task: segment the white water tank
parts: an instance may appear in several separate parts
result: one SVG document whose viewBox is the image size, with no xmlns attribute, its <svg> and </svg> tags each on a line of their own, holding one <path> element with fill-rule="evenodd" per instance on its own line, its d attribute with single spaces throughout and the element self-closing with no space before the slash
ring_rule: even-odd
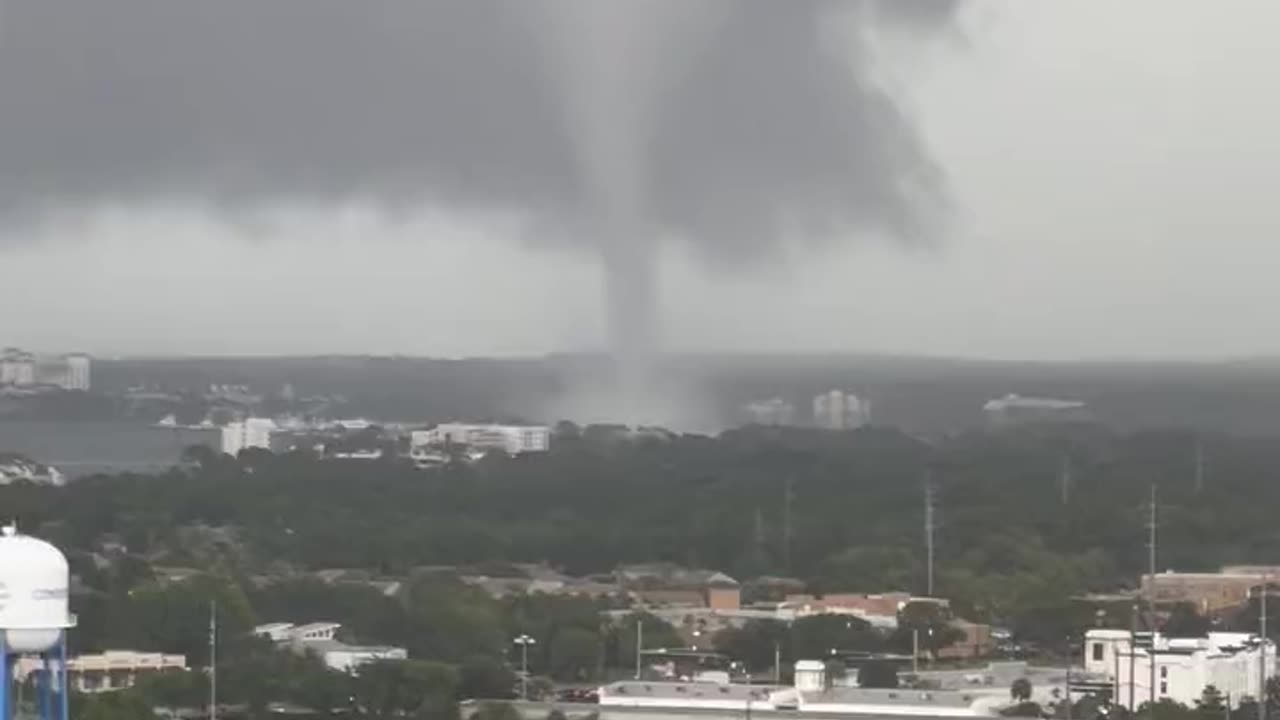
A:
<svg viewBox="0 0 1280 720">
<path fill-rule="evenodd" d="M 65 556 L 53 545 L 33 537 L 18 534 L 15 527 L 9 526 L 0 531 L 0 631 L 3 635 L 5 650 L 10 653 L 38 653 L 49 649 L 57 644 L 64 629 L 74 626 L 75 621 L 68 611 L 69 568 Z"/>
</svg>

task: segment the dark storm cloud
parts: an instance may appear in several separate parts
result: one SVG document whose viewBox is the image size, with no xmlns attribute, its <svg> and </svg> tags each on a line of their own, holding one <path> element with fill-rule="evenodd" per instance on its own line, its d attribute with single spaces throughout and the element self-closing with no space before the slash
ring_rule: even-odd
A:
<svg viewBox="0 0 1280 720">
<path fill-rule="evenodd" d="M 575 0 L 7 0 L 0 14 L 0 207 L 10 215 L 73 206 L 190 200 L 251 205 L 357 197 L 393 204 L 427 201 L 465 209 L 518 211 L 557 221 L 588 215 L 593 197 L 573 142 L 574 127 L 527 12 L 531 6 Z M 948 0 L 657 0 L 719 4 L 720 21 L 685 65 L 674 69 L 652 119 L 652 136 L 643 140 L 645 213 L 651 223 L 725 258 L 769 247 L 781 228 L 873 230 L 912 240 L 927 235 L 942 204 L 941 181 L 910 121 L 861 64 L 847 64 L 824 46 L 820 18 L 828 11 L 852 11 L 866 30 L 887 23 L 921 29 L 947 26 L 956 6 Z"/>
</svg>

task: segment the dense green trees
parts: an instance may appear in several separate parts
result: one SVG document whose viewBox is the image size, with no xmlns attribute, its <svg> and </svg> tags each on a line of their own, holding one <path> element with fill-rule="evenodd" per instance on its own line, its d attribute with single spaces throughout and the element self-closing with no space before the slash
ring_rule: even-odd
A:
<svg viewBox="0 0 1280 720">
<path fill-rule="evenodd" d="M 897 668 L 892 663 L 883 661 L 872 661 L 864 664 L 859 668 L 858 681 L 860 687 L 869 688 L 896 688 L 900 685 Z"/>
<path fill-rule="evenodd" d="M 1188 459 L 1189 436 L 1169 434 L 1115 436 L 1099 433 L 963 435 L 930 446 L 881 430 L 842 434 L 793 434 L 748 429 L 717 438 L 681 437 L 668 442 L 622 443 L 580 438 L 553 453 L 422 472 L 391 463 L 323 463 L 296 456 L 246 457 L 243 464 L 211 458 L 189 472 L 87 479 L 68 489 L 4 488 L 0 501 L 32 527 L 73 548 L 88 549 L 107 532 L 125 540 L 131 552 L 159 555 L 172 564 L 197 562 L 216 552 L 258 569 L 280 562 L 306 567 L 361 567 L 399 575 L 418 565 L 474 563 L 497 559 L 551 562 L 572 572 L 607 571 L 620 562 L 666 559 L 729 571 L 798 575 L 820 591 L 923 590 L 922 485 L 927 465 L 938 487 L 938 590 L 959 602 L 966 613 L 999 618 L 1089 587 L 1128 582 L 1143 566 L 1140 519 L 1151 482 L 1162 484 L 1162 565 L 1198 568 L 1280 552 L 1280 541 L 1263 532 L 1266 500 L 1280 500 L 1280 491 L 1264 480 L 1280 459 L 1280 450 L 1267 443 L 1225 437 L 1212 444 L 1212 482 L 1197 496 Z M 235 542 L 222 547 L 186 548 L 175 542 L 178 527 L 197 525 L 237 527 Z M 1073 455 L 1071 490 L 1064 505 L 1059 476 L 1063 453 Z M 792 485 L 790 543 L 784 548 L 783 516 L 786 480 Z"/>
<path fill-rule="evenodd" d="M 889 649 L 886 637 L 859 618 L 841 615 L 817 615 L 801 618 L 790 624 L 766 620 L 748 622 L 741 627 L 722 630 L 712 639 L 715 649 L 743 663 L 750 672 L 757 673 L 774 668 L 776 656 L 783 660 L 782 676 L 791 674 L 785 664 L 796 659 L 823 659 L 840 656 L 846 653 L 881 652 Z"/>
<path fill-rule="evenodd" d="M 123 692 L 73 696 L 71 703 L 72 716 L 77 720 L 151 720 L 156 717 L 153 711 L 154 706 L 145 695 L 136 691 L 123 691 Z"/>
<path fill-rule="evenodd" d="M 1202 489 L 1195 484 L 1191 434 L 1164 432 L 1117 435 L 1089 427 L 917 439 L 885 429 L 838 433 L 746 429 L 719 436 L 630 441 L 605 428 L 566 429 L 555 452 L 421 471 L 394 462 L 329 464 L 297 455 L 252 454 L 238 460 L 203 453 L 169 473 L 87 478 L 60 489 L 16 484 L 0 488 L 0 506 L 25 528 L 65 547 L 79 582 L 73 601 L 81 625 L 73 639 L 76 652 L 123 646 L 185 653 L 195 665 L 205 662 L 208 601 L 217 599 L 224 636 L 240 636 L 253 622 L 335 620 L 357 641 L 404 645 L 417 660 L 445 663 L 455 670 L 458 698 L 511 693 L 512 637 L 526 632 L 539 640 L 529 651 L 532 674 L 589 682 L 635 663 L 635 619 L 609 620 L 604 602 L 533 597 L 495 600 L 437 567 L 541 561 L 571 573 L 605 572 L 624 562 L 667 560 L 730 572 L 797 576 L 814 592 L 924 590 L 922 522 L 924 480 L 933 479 L 938 520 L 935 585 L 960 617 L 1010 624 L 1020 636 L 1052 647 L 1097 620 L 1094 609 L 1070 600 L 1076 594 L 1131 584 L 1146 565 L 1142 523 L 1151 483 L 1161 485 L 1161 566 L 1192 570 L 1272 559 L 1280 550 L 1269 509 L 1280 501 L 1280 486 L 1269 481 L 1280 462 L 1280 446 L 1263 438 L 1202 437 L 1211 472 Z M 945 643 L 945 622 L 908 613 L 902 631 L 888 643 L 856 621 L 822 619 L 785 629 L 757 623 L 715 639 L 715 644 L 756 669 L 772 666 L 775 645 L 786 659 L 844 649 L 909 649 L 910 629 L 922 630 L 927 648 Z M 353 567 L 404 581 L 400 594 L 305 579 L 305 570 Z M 682 644 L 671 629 L 651 618 L 644 621 L 647 647 Z M 309 695 L 307 688 L 253 687 L 246 677 L 244 699 Z M 163 566 L 192 566 L 205 574 L 177 583 L 165 583 Z M 1072 459 L 1069 486 L 1062 482 L 1065 457 Z M 1105 621 L 1127 626 L 1119 610 Z"/>
<path fill-rule="evenodd" d="M 536 639 L 529 652 L 530 674 L 565 681 L 602 681 L 610 668 L 628 676 L 635 660 L 635 622 L 644 621 L 646 647 L 682 645 L 673 627 L 655 617 L 641 614 L 611 620 L 604 603 L 580 598 L 533 595 L 495 599 L 452 578 L 430 575 L 411 580 L 394 598 L 368 586 L 329 585 L 308 579 L 270 583 L 244 591 L 241 579 L 226 575 L 201 574 L 176 583 L 147 582 L 128 589 L 113 587 L 76 598 L 76 605 L 88 622 L 73 635 L 76 653 L 120 647 L 183 653 L 196 669 L 208 663 L 209 613 L 216 598 L 219 623 L 219 700 L 261 713 L 271 702 L 287 702 L 311 708 L 342 708 L 374 717 L 453 718 L 455 700 L 513 698 L 520 658 L 510 639 L 525 632 Z M 254 623 L 281 620 L 303 622 L 328 620 L 342 623 L 346 640 L 406 646 L 413 661 L 370 664 L 353 677 L 327 670 L 318 657 L 282 649 L 248 632 Z M 147 676 L 131 694 L 155 706 L 201 707 L 208 699 L 207 674 L 198 671 Z M 114 714 L 128 697 L 103 704 L 85 703 L 84 713 Z"/>
<path fill-rule="evenodd" d="M 775 654 L 788 658 L 793 657 L 791 628 L 782 622 L 767 620 L 749 621 L 741 628 L 729 628 L 718 633 L 713 640 L 717 650 L 745 664 L 749 671 L 756 672 L 775 666 Z"/>
</svg>

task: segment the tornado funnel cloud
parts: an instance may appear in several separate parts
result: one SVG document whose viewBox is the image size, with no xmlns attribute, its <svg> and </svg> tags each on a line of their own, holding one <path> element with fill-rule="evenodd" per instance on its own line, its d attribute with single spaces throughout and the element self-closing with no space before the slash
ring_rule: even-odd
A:
<svg viewBox="0 0 1280 720">
<path fill-rule="evenodd" d="M 0 39 L 0 223 L 28 222 L 67 209 L 200 203 L 218 214 L 302 204 L 324 207 L 354 199 L 387 209 L 425 207 L 529 217 L 529 228 L 574 228 L 558 238 L 598 258 L 606 284 L 603 309 L 622 376 L 644 377 L 661 345 L 657 259 L 664 242 L 675 240 L 716 273 L 772 258 L 795 244 L 873 236 L 899 242 L 928 242 L 946 218 L 945 184 L 911 116 L 878 79 L 876 33 L 925 37 L 956 28 L 959 0 L 301 0 L 182 2 L 147 0 L 5 0 L 4 32 Z M 0 233 L 1 246 L 33 233 Z"/>
<path fill-rule="evenodd" d="M 653 389 L 656 357 L 661 346 L 658 314 L 656 253 L 650 239 L 636 236 L 640 229 L 613 230 L 613 240 L 602 252 L 610 338 L 619 395 L 618 403 L 625 407 L 630 420 L 639 421 L 638 413 L 645 394 Z"/>
<path fill-rule="evenodd" d="M 730 11 L 732 0 L 677 2 L 670 0 L 611 0 L 602 3 L 577 0 L 547 0 L 526 6 L 540 37 L 550 84 L 558 90 L 578 172 L 587 187 L 587 212 L 595 218 L 603 271 L 611 347 L 614 355 L 618 395 L 615 408 L 633 422 L 646 394 L 653 392 L 654 359 L 660 347 L 656 271 L 658 244 L 652 234 L 659 228 L 652 196 L 655 177 L 653 149 L 666 95 L 674 90 L 685 68 L 703 45 L 708 32 Z"/>
</svg>

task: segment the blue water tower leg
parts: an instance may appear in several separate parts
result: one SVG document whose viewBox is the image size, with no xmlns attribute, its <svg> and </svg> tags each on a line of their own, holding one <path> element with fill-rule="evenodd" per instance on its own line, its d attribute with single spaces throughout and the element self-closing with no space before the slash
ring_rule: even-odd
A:
<svg viewBox="0 0 1280 720">
<path fill-rule="evenodd" d="M 12 678 L 10 667 L 8 650 L 4 633 L 0 630 L 0 720 L 10 720 L 11 716 L 9 695 Z"/>
<path fill-rule="evenodd" d="M 41 655 L 42 667 L 36 674 L 38 679 L 39 717 L 43 720 L 53 720 L 52 685 L 52 665 L 50 655 L 48 651 Z"/>
<path fill-rule="evenodd" d="M 70 689 L 67 664 L 67 634 L 65 630 L 61 633 L 61 638 L 58 646 L 60 681 L 59 685 L 60 689 L 60 720 L 69 720 L 69 703 Z"/>
<path fill-rule="evenodd" d="M 42 653 L 40 657 L 42 665 L 35 670 L 30 674 L 35 678 L 36 684 L 36 695 L 37 717 L 43 720 L 47 719 L 47 711 L 48 705 L 46 696 L 47 674 L 47 663 L 44 659 L 46 655 Z"/>
</svg>

